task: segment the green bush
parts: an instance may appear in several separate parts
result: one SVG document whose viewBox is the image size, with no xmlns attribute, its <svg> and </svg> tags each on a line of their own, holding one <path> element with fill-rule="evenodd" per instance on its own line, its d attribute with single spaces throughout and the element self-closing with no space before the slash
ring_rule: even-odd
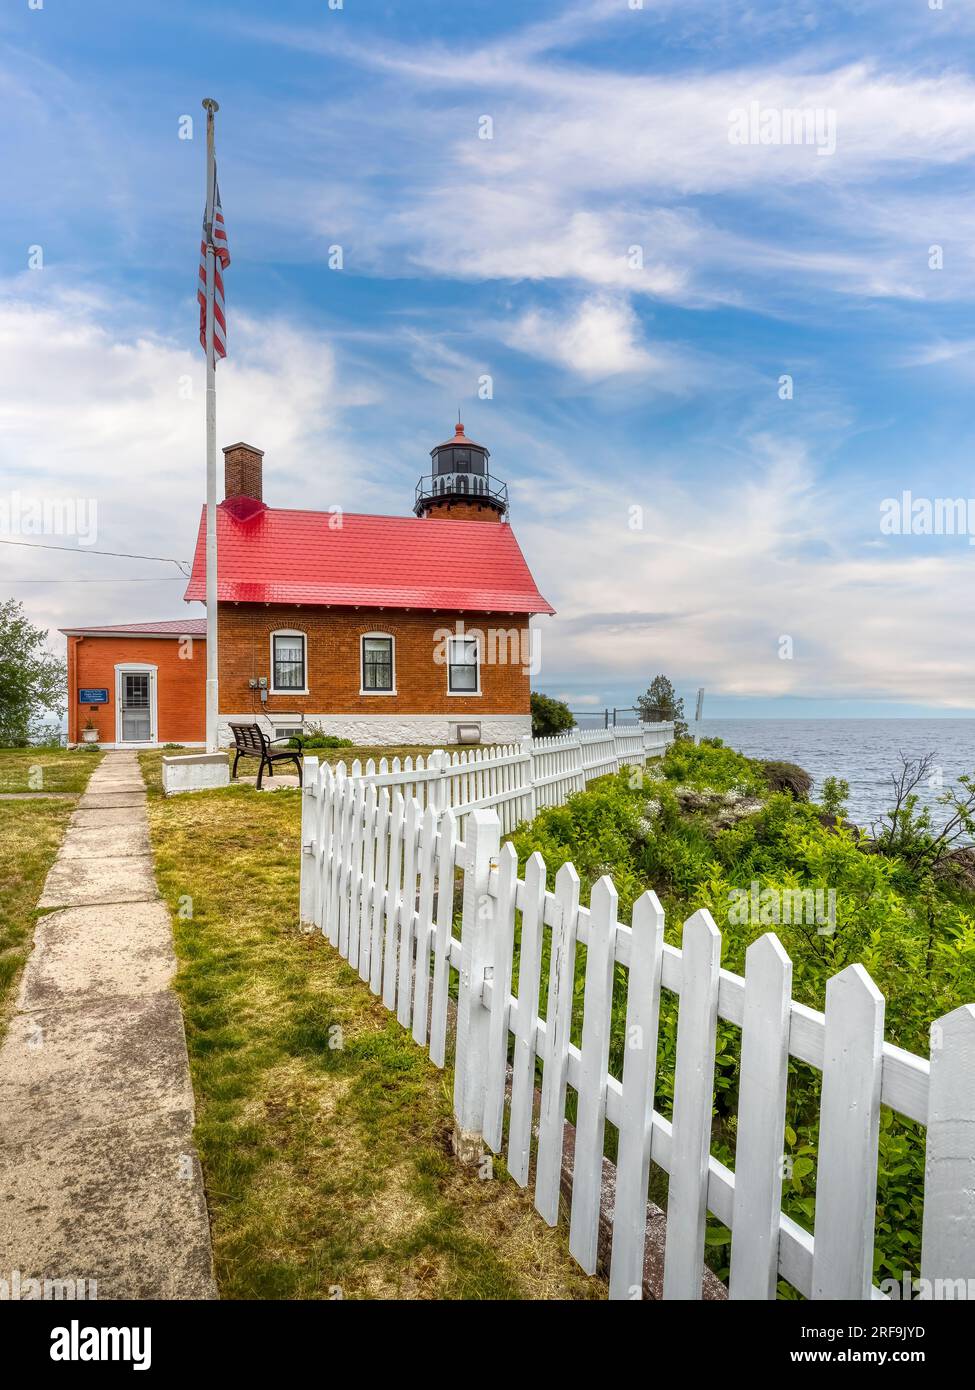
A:
<svg viewBox="0 0 975 1390">
<path fill-rule="evenodd" d="M 530 699 L 533 738 L 554 736 L 566 732 L 574 727 L 574 717 L 565 703 L 538 692 L 531 692 Z"/>
<path fill-rule="evenodd" d="M 312 732 L 299 737 L 293 737 L 289 739 L 289 746 L 296 748 L 300 747 L 304 749 L 329 749 L 349 747 L 354 747 L 356 743 L 352 740 L 317 732 Z"/>
</svg>

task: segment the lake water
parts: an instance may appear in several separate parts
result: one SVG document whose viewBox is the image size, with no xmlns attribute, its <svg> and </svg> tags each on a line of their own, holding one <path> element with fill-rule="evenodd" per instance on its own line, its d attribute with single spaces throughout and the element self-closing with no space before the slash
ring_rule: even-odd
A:
<svg viewBox="0 0 975 1390">
<path fill-rule="evenodd" d="M 849 781 L 848 818 L 867 827 L 891 804 L 890 775 L 899 770 L 899 752 L 913 758 L 934 753 L 935 771 L 943 784 L 921 787 L 921 800 L 932 806 L 935 822 L 944 814 L 936 799 L 943 789 L 955 784 L 960 774 L 975 774 L 975 719 L 704 719 L 701 726 L 702 737 L 716 737 L 749 757 L 796 762 L 813 776 L 817 789 L 830 774 Z"/>
</svg>

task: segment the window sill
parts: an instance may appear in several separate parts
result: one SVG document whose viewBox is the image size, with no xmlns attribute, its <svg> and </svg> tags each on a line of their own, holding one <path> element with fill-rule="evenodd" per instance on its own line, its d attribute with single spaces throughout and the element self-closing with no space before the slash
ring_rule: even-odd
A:
<svg viewBox="0 0 975 1390">
<path fill-rule="evenodd" d="M 308 696 L 311 692 L 307 689 L 296 689 L 292 688 L 286 689 L 281 689 L 269 688 L 268 693 L 269 696 L 283 697 L 295 696 L 294 697 Z"/>
<path fill-rule="evenodd" d="M 481 690 L 459 691 L 452 691 L 448 689 L 446 693 L 448 697 L 455 698 L 481 698 L 483 693 Z"/>
<path fill-rule="evenodd" d="M 367 697 L 384 697 L 388 698 L 397 696 L 398 690 L 390 690 L 360 689 L 359 695 Z"/>
</svg>

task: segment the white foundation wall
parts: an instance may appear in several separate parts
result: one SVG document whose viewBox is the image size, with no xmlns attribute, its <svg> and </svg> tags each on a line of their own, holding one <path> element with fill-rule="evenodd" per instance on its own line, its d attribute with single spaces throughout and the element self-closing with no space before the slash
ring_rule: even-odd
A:
<svg viewBox="0 0 975 1390">
<path fill-rule="evenodd" d="M 303 716 L 304 727 L 351 740 L 358 745 L 403 745 L 458 746 L 457 726 L 480 726 L 482 745 L 514 743 L 531 736 L 531 714 L 503 714 L 456 716 L 449 714 L 405 714 L 373 715 L 352 713 L 348 714 L 307 714 Z M 219 724 L 219 741 L 221 746 L 233 745 L 230 722 L 257 723 L 271 738 L 272 730 L 297 728 L 303 719 L 279 714 L 256 716 L 252 713 L 221 714 Z"/>
</svg>

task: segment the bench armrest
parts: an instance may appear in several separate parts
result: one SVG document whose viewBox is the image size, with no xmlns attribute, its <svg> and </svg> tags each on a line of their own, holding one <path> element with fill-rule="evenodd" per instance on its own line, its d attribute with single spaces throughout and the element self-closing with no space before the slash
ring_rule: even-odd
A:
<svg viewBox="0 0 975 1390">
<path fill-rule="evenodd" d="M 286 742 L 290 744 L 293 738 L 296 743 L 298 748 L 294 751 L 303 752 L 303 743 L 300 736 L 294 736 L 288 735 L 269 740 L 269 743 L 274 744 L 280 742 Z"/>
</svg>

